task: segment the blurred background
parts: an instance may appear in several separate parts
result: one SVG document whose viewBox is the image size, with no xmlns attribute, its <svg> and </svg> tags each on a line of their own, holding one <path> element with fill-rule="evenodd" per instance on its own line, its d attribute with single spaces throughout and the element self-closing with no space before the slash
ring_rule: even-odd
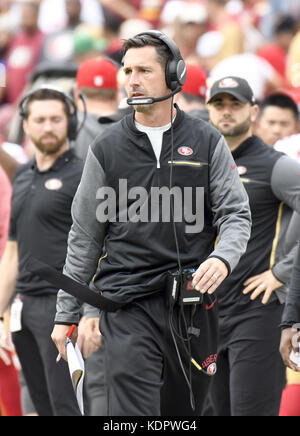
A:
<svg viewBox="0 0 300 436">
<path fill-rule="evenodd" d="M 81 63 L 87 59 L 100 56 L 111 58 L 120 67 L 122 56 L 121 50 L 122 40 L 148 29 L 159 29 L 174 39 L 187 63 L 200 66 L 205 73 L 207 86 L 220 77 L 228 74 L 241 76 L 248 80 L 253 89 L 258 102 L 274 92 L 286 92 L 300 105 L 300 0 L 294 0 L 193 0 L 9 0 L 0 0 L 0 145 L 20 160 L 30 157 L 31 150 L 24 140 L 17 109 L 18 104 L 23 94 L 39 84 L 51 82 L 68 92 L 72 92 L 77 70 Z M 122 73 L 120 68 L 119 81 L 120 98 L 125 97 L 122 85 Z"/>
</svg>

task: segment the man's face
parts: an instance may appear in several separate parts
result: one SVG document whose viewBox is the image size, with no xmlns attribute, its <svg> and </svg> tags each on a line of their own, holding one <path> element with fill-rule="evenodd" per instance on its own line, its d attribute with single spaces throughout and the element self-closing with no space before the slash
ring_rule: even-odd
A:
<svg viewBox="0 0 300 436">
<path fill-rule="evenodd" d="M 257 122 L 256 134 L 262 138 L 265 143 L 273 147 L 277 141 L 285 137 L 289 136 L 298 132 L 298 124 L 296 120 L 293 112 L 289 109 L 285 109 L 275 106 L 269 106 L 265 108 Z"/>
<path fill-rule="evenodd" d="M 248 132 L 252 124 L 254 114 L 250 103 L 243 104 L 234 97 L 228 94 L 219 94 L 208 106 L 211 124 L 218 129 L 225 137 L 234 137 L 243 135 Z"/>
<path fill-rule="evenodd" d="M 68 121 L 64 104 L 58 100 L 35 100 L 30 103 L 28 109 L 29 114 L 23 124 L 25 132 L 30 138 L 37 149 L 41 152 L 48 155 L 55 154 L 60 150 L 62 146 L 66 144 L 67 140 Z"/>
<path fill-rule="evenodd" d="M 129 97 L 161 97 L 166 95 L 171 92 L 167 87 L 165 79 L 165 72 L 161 65 L 158 61 L 157 56 L 156 49 L 151 46 L 140 48 L 133 48 L 128 50 L 124 57 L 125 88 Z M 136 111 L 145 113 L 154 111 L 153 110 L 154 103 L 150 105 L 137 105 L 134 107 Z"/>
</svg>

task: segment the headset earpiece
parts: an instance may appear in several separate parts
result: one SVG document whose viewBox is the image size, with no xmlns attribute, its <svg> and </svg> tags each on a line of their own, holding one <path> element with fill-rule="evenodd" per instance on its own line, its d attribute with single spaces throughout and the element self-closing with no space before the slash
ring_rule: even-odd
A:
<svg viewBox="0 0 300 436">
<path fill-rule="evenodd" d="M 69 110 L 68 121 L 68 139 L 71 141 L 77 140 L 76 139 L 78 132 L 78 122 L 77 111 L 77 107 L 73 99 L 67 95 L 65 94 L 66 101 L 70 102 L 69 103 L 69 107 L 72 107 L 72 111 Z"/>
</svg>

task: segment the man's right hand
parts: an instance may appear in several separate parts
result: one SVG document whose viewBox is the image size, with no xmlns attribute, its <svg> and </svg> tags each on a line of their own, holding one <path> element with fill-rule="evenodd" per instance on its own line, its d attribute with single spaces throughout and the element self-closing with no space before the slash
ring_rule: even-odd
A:
<svg viewBox="0 0 300 436">
<path fill-rule="evenodd" d="M 98 350 L 101 344 L 101 334 L 99 330 L 99 317 L 93 317 L 87 319 L 84 315 L 80 321 L 78 331 L 78 339 L 77 344 L 80 350 L 85 358 L 89 357 L 91 354 Z"/>
<path fill-rule="evenodd" d="M 300 367 L 298 367 L 295 363 L 291 361 L 290 356 L 290 354 L 293 348 L 294 353 L 299 353 L 299 333 L 297 329 L 293 328 L 287 328 L 283 330 L 282 331 L 281 335 L 280 348 L 280 353 L 285 365 L 294 371 L 300 371 Z"/>
<path fill-rule="evenodd" d="M 64 325 L 56 324 L 52 332 L 51 337 L 55 344 L 62 358 L 67 361 L 66 348 L 67 334 L 69 330 L 70 326 L 68 325 Z M 77 331 L 78 329 L 76 328 L 73 333 L 71 337 L 72 342 L 75 344 L 77 339 Z"/>
</svg>

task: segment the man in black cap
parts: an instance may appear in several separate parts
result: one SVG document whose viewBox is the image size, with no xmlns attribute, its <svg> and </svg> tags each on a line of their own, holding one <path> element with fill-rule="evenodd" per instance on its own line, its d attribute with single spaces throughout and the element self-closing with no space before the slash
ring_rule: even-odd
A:
<svg viewBox="0 0 300 436">
<path fill-rule="evenodd" d="M 254 95 L 247 81 L 238 77 L 226 77 L 214 83 L 210 91 L 208 102 L 211 123 L 225 136 L 241 178 L 248 193 L 252 218 L 252 229 L 246 252 L 233 272 L 219 287 L 217 293 L 220 312 L 219 320 L 220 336 L 217 366 L 219 370 L 213 380 L 210 392 L 211 403 L 216 415 L 248 416 L 253 415 L 278 415 L 282 390 L 285 383 L 285 371 L 279 352 L 280 332 L 279 327 L 286 290 L 284 285 L 288 283 L 293 263 L 286 260 L 290 257 L 279 256 L 279 236 L 282 225 L 282 212 L 284 202 L 293 210 L 300 211 L 300 165 L 292 159 L 268 146 L 258 137 L 252 134 L 252 124 L 256 119 L 259 109 L 255 102 Z"/>
</svg>

